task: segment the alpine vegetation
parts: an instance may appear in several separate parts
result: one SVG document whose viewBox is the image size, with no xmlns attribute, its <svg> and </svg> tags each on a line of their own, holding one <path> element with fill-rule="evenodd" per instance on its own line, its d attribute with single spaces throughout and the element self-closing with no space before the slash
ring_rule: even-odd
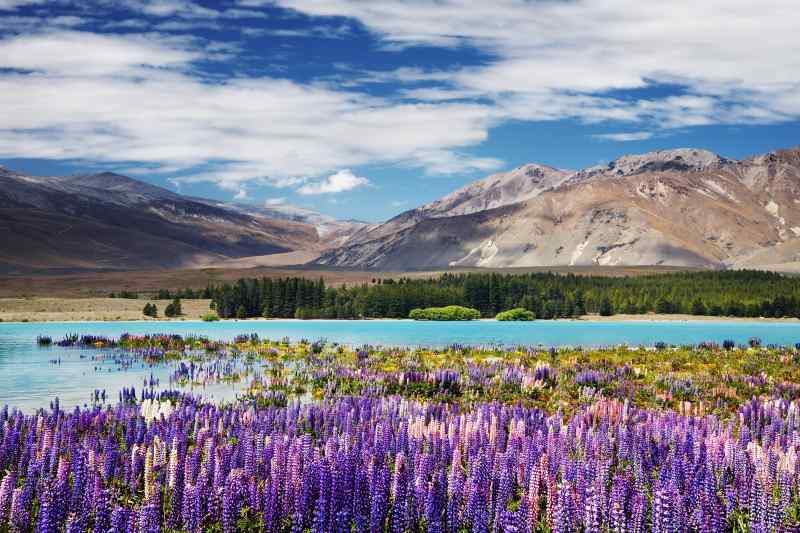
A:
<svg viewBox="0 0 800 533">
<path fill-rule="evenodd" d="M 797 402 L 753 399 L 738 410 L 734 421 L 635 408 L 624 402 L 603 399 L 568 416 L 498 402 L 464 406 L 391 397 L 344 397 L 282 407 L 247 404 L 215 407 L 186 395 L 164 395 L 135 403 L 135 396 L 123 398 L 114 408 L 60 411 L 57 401 L 50 410 L 27 416 L 15 410 L 1 412 L 0 485 L 0 520 L 8 531 L 289 531 L 403 532 L 572 531 L 795 531 L 798 526 L 797 460 L 800 413 Z"/>
<path fill-rule="evenodd" d="M 791 532 L 800 528 L 798 452 L 800 448 L 800 388 L 797 384 L 799 348 L 764 346 L 756 339 L 741 347 L 732 343 L 677 347 L 660 343 L 651 348 L 555 349 L 451 346 L 445 349 L 408 349 L 267 340 L 244 334 L 227 343 L 174 335 L 105 337 L 71 335 L 56 345 L 127 352 L 160 365 L 179 360 L 169 384 L 237 378 L 242 368 L 225 360 L 245 360 L 252 367 L 250 391 L 231 403 L 213 403 L 177 389 L 157 392 L 158 381 L 145 381 L 143 390 L 123 389 L 116 404 L 105 404 L 106 392 L 95 391 L 92 405 L 67 411 L 56 401 L 30 415 L 6 406 L 0 412 L 0 527 L 3 532 L 171 531 L 458 532 Z"/>
</svg>

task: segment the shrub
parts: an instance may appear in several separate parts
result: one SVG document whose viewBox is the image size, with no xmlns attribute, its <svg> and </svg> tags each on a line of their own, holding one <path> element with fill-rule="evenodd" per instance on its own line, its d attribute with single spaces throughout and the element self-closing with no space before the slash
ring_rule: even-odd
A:
<svg viewBox="0 0 800 533">
<path fill-rule="evenodd" d="M 134 299 L 138 299 L 139 295 L 135 292 L 122 290 L 118 293 L 113 293 L 113 292 L 109 294 L 109 298 L 115 298 Z"/>
<path fill-rule="evenodd" d="M 535 319 L 535 315 L 533 312 L 523 308 L 516 308 L 501 312 L 496 315 L 496 320 L 501 321 L 531 321 Z"/>
<path fill-rule="evenodd" d="M 151 303 L 146 303 L 142 311 L 143 315 L 153 318 L 156 318 L 158 314 L 156 305 Z"/>
<path fill-rule="evenodd" d="M 433 307 L 422 309 L 413 309 L 409 314 L 409 318 L 416 320 L 455 321 L 462 321 L 480 319 L 480 312 L 476 309 L 453 305 L 444 307 Z"/>
<path fill-rule="evenodd" d="M 295 311 L 294 318 L 304 320 L 312 319 L 313 315 L 310 309 L 303 307 L 298 307 Z"/>
<path fill-rule="evenodd" d="M 182 315 L 181 302 L 179 298 L 175 298 L 171 303 L 167 305 L 164 311 L 165 316 L 170 317 L 174 317 Z"/>
<path fill-rule="evenodd" d="M 600 303 L 599 312 L 600 316 L 610 316 L 615 314 L 613 306 L 609 298 L 605 296 Z"/>
<path fill-rule="evenodd" d="M 201 317 L 202 321 L 207 322 L 215 322 L 220 320 L 220 318 L 217 314 L 213 313 L 210 313 L 206 314 Z"/>
</svg>

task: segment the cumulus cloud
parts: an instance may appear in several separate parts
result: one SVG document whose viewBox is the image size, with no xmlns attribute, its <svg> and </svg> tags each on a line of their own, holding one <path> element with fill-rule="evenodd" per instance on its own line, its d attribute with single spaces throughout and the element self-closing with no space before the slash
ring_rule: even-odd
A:
<svg viewBox="0 0 800 533">
<path fill-rule="evenodd" d="M 200 57 L 199 53 L 188 49 L 188 43 L 179 39 L 162 37 L 159 42 L 143 36 L 110 36 L 86 32 L 68 31 L 54 31 L 43 34 L 18 36 L 0 40 L 0 67 L 11 69 L 26 70 L 72 77 L 108 76 L 125 74 L 136 75 L 140 67 L 165 68 L 181 66 Z"/>
<path fill-rule="evenodd" d="M 366 185 L 370 183 L 368 179 L 363 177 L 357 176 L 349 169 L 343 169 L 321 181 L 304 185 L 298 189 L 298 193 L 306 195 L 314 195 L 345 192 Z"/>
<path fill-rule="evenodd" d="M 439 101 L 453 97 L 493 98 L 500 118 L 539 120 L 561 119 L 650 121 L 668 127 L 717 123 L 772 123 L 798 117 L 797 95 L 800 91 L 800 56 L 789 52 L 800 48 L 800 32 L 796 31 L 797 3 L 793 0 L 769 0 L 755 3 L 749 0 L 672 1 L 666 10 L 658 3 L 635 0 L 580 0 L 565 2 L 430 0 L 379 0 L 368 2 L 357 0 L 278 0 L 278 4 L 310 15 L 354 17 L 395 49 L 421 45 L 445 47 L 472 46 L 492 57 L 481 66 L 446 70 L 448 86 L 411 92 L 411 96 Z M 700 106 L 686 106 L 664 97 L 629 99 L 608 98 L 607 92 L 636 89 L 665 83 L 681 85 Z M 409 73 L 397 71 L 398 81 Z"/>
<path fill-rule="evenodd" d="M 412 103 L 387 99 L 319 84 L 303 84 L 289 80 L 265 77 L 232 77 L 222 81 L 205 79 L 193 71 L 194 62 L 219 52 L 215 47 L 164 35 L 130 36 L 58 31 L 0 39 L 0 68 L 16 69 L 0 74 L 0 107 L 4 113 L 0 131 L 0 157 L 24 157 L 146 163 L 154 173 L 184 171 L 180 181 L 210 181 L 237 192 L 242 183 L 250 181 L 285 187 L 297 185 L 338 168 L 381 162 L 402 162 L 433 172 L 486 167 L 487 160 L 461 155 L 458 150 L 483 141 L 493 117 L 491 108 L 477 103 Z"/>
<path fill-rule="evenodd" d="M 175 182 L 211 181 L 236 195 L 246 184 L 301 188 L 311 192 L 323 187 L 337 169 L 373 164 L 400 164 L 432 175 L 494 170 L 504 164 L 497 159 L 470 155 L 470 149 L 487 140 L 490 128 L 510 120 L 545 121 L 572 119 L 588 123 L 609 123 L 632 132 L 603 134 L 598 138 L 615 141 L 640 140 L 663 129 L 713 124 L 775 123 L 800 118 L 800 61 L 795 0 L 708 0 L 674 0 L 667 10 L 656 3 L 627 0 L 524 1 L 410 0 L 242 0 L 211 8 L 189 0 L 137 0 L 120 5 L 129 18 L 109 23 L 125 33 L 109 34 L 75 30 L 89 27 L 87 18 L 15 16 L 22 11 L 4 11 L 8 32 L 0 41 L 0 157 L 27 157 L 129 163 L 152 173 L 179 174 Z M 479 65 L 442 67 L 436 70 L 407 66 L 384 72 L 347 71 L 341 76 L 301 82 L 230 69 L 234 73 L 213 77 L 204 73 L 208 64 L 241 56 L 238 42 L 213 43 L 194 36 L 168 34 L 206 27 L 270 34 L 342 37 L 358 25 L 340 18 L 311 20 L 306 28 L 248 28 L 239 19 L 269 17 L 263 6 L 291 8 L 306 15 L 355 19 L 378 38 L 384 50 L 423 46 L 474 48 L 482 58 Z M 0 10 L 10 10 L 45 0 L 0 0 Z M 80 11 L 97 25 L 108 3 L 96 2 L 97 9 Z M 639 89 L 666 85 L 680 89 L 650 93 Z M 373 83 L 391 85 L 389 91 L 374 91 Z"/>
</svg>

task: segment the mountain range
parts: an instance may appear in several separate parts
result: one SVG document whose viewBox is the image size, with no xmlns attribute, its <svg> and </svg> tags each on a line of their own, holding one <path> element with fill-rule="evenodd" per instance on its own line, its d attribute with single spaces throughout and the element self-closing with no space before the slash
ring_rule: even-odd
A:
<svg viewBox="0 0 800 533">
<path fill-rule="evenodd" d="M 338 242 L 342 233 L 360 225 L 355 222 L 340 222 L 315 212 L 285 208 L 264 209 L 184 196 L 147 183 L 114 173 L 51 177 L 34 177 L 0 167 L 0 231 L 3 235 L 0 251 L 0 272 L 19 273 L 86 270 L 127 270 L 209 266 L 235 258 L 274 256 L 300 250 L 310 252 L 311 259 L 327 247 Z"/>
<path fill-rule="evenodd" d="M 742 160 L 732 160 L 702 149 L 682 148 L 622 157 L 607 164 L 574 171 L 534 163 L 475 181 L 441 198 L 378 224 L 337 220 L 313 211 L 288 205 L 256 206 L 189 197 L 118 174 L 106 173 L 59 177 L 33 177 L 0 167 L 0 230 L 5 235 L 0 248 L 0 273 L 89 269 L 139 269 L 268 264 L 277 258 L 332 267 L 389 270 L 439 269 L 457 267 L 512 267 L 578 265 L 663 265 L 720 268 L 745 267 L 800 270 L 800 148 L 780 150 Z"/>
<path fill-rule="evenodd" d="M 738 161 L 703 150 L 686 148 L 622 157 L 607 164 L 574 172 L 534 164 L 479 180 L 439 200 L 401 214 L 382 224 L 361 228 L 343 246 L 326 251 L 316 262 L 323 265 L 397 270 L 461 267 L 512 267 L 570 265 L 666 265 L 719 268 L 750 267 L 793 269 L 800 266 L 800 148 L 781 150 Z"/>
</svg>

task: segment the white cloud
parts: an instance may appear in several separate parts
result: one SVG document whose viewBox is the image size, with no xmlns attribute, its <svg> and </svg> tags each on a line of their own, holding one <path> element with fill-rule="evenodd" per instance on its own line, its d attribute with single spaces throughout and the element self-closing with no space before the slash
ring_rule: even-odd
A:
<svg viewBox="0 0 800 533">
<path fill-rule="evenodd" d="M 284 197 L 276 197 L 272 198 L 269 198 L 264 201 L 264 206 L 267 207 L 272 207 L 282 205 L 286 203 L 286 198 Z"/>
<path fill-rule="evenodd" d="M 607 134 L 597 134 L 592 136 L 598 139 L 621 142 L 638 141 L 649 139 L 653 137 L 653 132 L 639 131 L 637 132 L 611 133 Z"/>
<path fill-rule="evenodd" d="M 181 174 L 178 182 L 211 181 L 235 194 L 251 183 L 312 190 L 338 169 L 371 164 L 401 164 L 433 175 L 495 170 L 503 161 L 470 155 L 469 150 L 488 139 L 489 128 L 509 120 L 539 121 L 573 119 L 591 123 L 620 122 L 633 133 L 605 134 L 606 140 L 632 140 L 632 135 L 697 125 L 771 123 L 800 118 L 800 61 L 795 0 L 707 0 L 673 0 L 667 10 L 656 3 L 628 0 L 523 1 L 413 0 L 239 0 L 240 8 L 210 8 L 188 0 L 137 0 L 123 4 L 130 17 L 113 24 L 129 31 L 189 31 L 198 27 L 225 27 L 225 20 L 237 20 L 238 32 L 263 34 L 272 28 L 248 28 L 238 20 L 271 16 L 257 8 L 277 4 L 312 15 L 353 17 L 381 39 L 384 50 L 421 45 L 474 47 L 484 54 L 482 65 L 431 70 L 408 66 L 385 72 L 361 72 L 345 68 L 341 76 L 305 83 L 257 75 L 203 76 L 201 66 L 242 55 L 238 45 L 153 33 L 115 35 L 62 30 L 84 26 L 80 18 L 2 17 L 17 34 L 0 39 L 0 157 L 32 157 L 128 163 L 154 173 Z M 341 36 L 355 26 L 350 22 L 319 20 L 292 35 Z M 666 96 L 625 95 L 625 91 L 664 83 L 680 84 L 685 90 Z M 377 97 L 368 84 L 389 84 L 397 90 L 394 96 Z M 10 10 L 37 0 L 0 0 L 0 9 Z M 102 9 L 80 11 L 98 22 L 109 3 L 97 3 Z"/>
<path fill-rule="evenodd" d="M 212 18 L 219 15 L 219 11 L 201 6 L 194 2 L 183 0 L 140 0 L 127 3 L 127 7 L 132 10 L 138 10 L 145 14 L 153 16 L 162 17 L 174 16 L 176 15 L 201 18 Z"/>
<path fill-rule="evenodd" d="M 170 17 L 176 17 L 184 19 L 224 19 L 267 18 L 268 16 L 265 12 L 261 11 L 234 8 L 222 9 L 213 9 L 188 0 L 132 0 L 119 7 L 151 17 L 165 18 Z"/>
<path fill-rule="evenodd" d="M 483 141 L 494 118 L 490 107 L 473 103 L 412 103 L 393 101 L 322 84 L 306 85 L 283 79 L 234 77 L 220 81 L 205 79 L 193 73 L 193 61 L 236 52 L 210 45 L 159 34 L 130 36 L 58 31 L 0 39 L 0 68 L 25 69 L 34 73 L 7 72 L 0 75 L 0 109 L 4 110 L 0 130 L 0 156 L 128 162 L 146 165 L 153 173 L 182 173 L 181 181 L 210 181 L 236 193 L 245 181 L 292 187 L 345 166 L 400 162 L 434 173 L 485 167 L 490 161 L 461 154 L 460 150 Z"/>
<path fill-rule="evenodd" d="M 306 195 L 313 195 L 344 192 L 370 184 L 369 179 L 354 175 L 350 169 L 345 169 L 337 172 L 318 182 L 305 185 L 299 188 L 298 193 Z"/>
<path fill-rule="evenodd" d="M 144 36 L 110 36 L 85 32 L 65 31 L 55 31 L 42 34 L 18 36 L 0 40 L 0 67 L 49 73 L 72 77 L 82 76 L 135 75 L 140 67 L 164 68 L 181 66 L 200 57 L 198 52 L 189 51 L 186 42 L 178 39 L 162 37 L 159 42 Z"/>
<path fill-rule="evenodd" d="M 236 193 L 233 198 L 235 200 L 243 200 L 247 198 L 248 197 L 248 193 L 247 192 L 244 188 L 240 188 Z"/>
<path fill-rule="evenodd" d="M 797 4 L 795 0 L 707 0 L 673 0 L 665 10 L 662 4 L 637 0 L 607 0 L 543 1 L 498 0 L 493 2 L 454 0 L 278 0 L 279 4 L 311 15 L 352 17 L 360 21 L 388 44 L 387 49 L 422 45 L 448 47 L 471 45 L 493 57 L 482 66 L 451 69 L 441 87 L 421 89 L 407 93 L 411 97 L 439 101 L 470 96 L 492 99 L 501 119 L 553 120 L 558 119 L 650 121 L 663 128 L 715 123 L 772 123 L 800 116 L 797 96 L 800 92 L 800 55 L 790 52 L 800 49 L 800 34 L 797 30 Z M 640 88 L 660 83 L 674 83 L 684 86 L 688 93 L 684 98 L 697 98 L 698 107 L 661 97 L 636 100 L 608 98 L 608 91 Z M 397 81 L 408 73 L 396 72 Z"/>
</svg>

